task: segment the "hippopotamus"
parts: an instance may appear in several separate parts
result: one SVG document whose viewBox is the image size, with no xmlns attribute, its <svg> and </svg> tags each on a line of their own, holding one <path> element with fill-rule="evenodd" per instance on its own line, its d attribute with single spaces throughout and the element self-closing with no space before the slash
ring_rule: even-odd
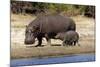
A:
<svg viewBox="0 0 100 67">
<path fill-rule="evenodd" d="M 45 37 L 49 45 L 50 43 L 50 39 L 55 39 L 55 35 L 56 37 L 57 33 L 62 32 L 66 32 L 70 30 L 71 30 L 75 31 L 76 29 L 76 25 L 74 21 L 75 20 L 70 19 L 72 18 L 66 17 L 65 17 L 61 15 L 53 14 L 55 15 L 45 15 L 39 16 L 34 20 L 29 23 L 27 27 L 26 25 L 25 35 L 25 39 L 24 43 L 27 45 L 28 44 L 33 44 L 35 42 L 35 38 L 37 38 L 38 42 L 38 45 L 35 46 L 41 46 L 42 42 L 42 38 Z"/>
<path fill-rule="evenodd" d="M 79 38 L 79 34 L 75 31 L 66 31 L 68 32 L 63 32 L 59 33 L 54 37 L 61 40 L 63 40 L 63 44 L 61 45 L 65 46 L 67 45 L 71 46 L 75 46 L 76 44 L 77 43 L 80 47 L 80 44 L 78 42 Z"/>
</svg>

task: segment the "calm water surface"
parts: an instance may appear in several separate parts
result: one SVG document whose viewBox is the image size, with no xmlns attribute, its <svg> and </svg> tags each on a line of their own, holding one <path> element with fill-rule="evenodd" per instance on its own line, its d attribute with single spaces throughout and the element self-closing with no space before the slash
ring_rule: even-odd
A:
<svg viewBox="0 0 100 67">
<path fill-rule="evenodd" d="M 44 58 L 40 58 L 42 59 L 37 58 L 23 59 L 15 59 L 11 60 L 11 67 L 25 66 L 35 65 L 39 65 L 50 64 L 55 64 L 64 63 L 68 63 L 81 62 L 86 62 L 95 61 L 95 55 L 93 54 L 79 54 L 77 55 L 72 55 L 60 57 Z"/>
</svg>

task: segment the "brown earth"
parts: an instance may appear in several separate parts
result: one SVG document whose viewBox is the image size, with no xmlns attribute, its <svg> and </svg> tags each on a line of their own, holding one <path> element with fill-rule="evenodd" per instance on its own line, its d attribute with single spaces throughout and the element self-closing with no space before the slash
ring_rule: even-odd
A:
<svg viewBox="0 0 100 67">
<path fill-rule="evenodd" d="M 72 18 L 75 20 L 77 27 L 77 32 L 78 32 L 80 36 L 80 41 L 79 39 L 80 46 L 77 45 L 75 46 L 66 47 L 62 46 L 61 47 L 62 41 L 57 39 L 58 40 L 51 39 L 51 46 L 48 46 L 47 42 L 46 41 L 44 37 L 42 45 L 45 45 L 42 47 L 34 47 L 37 43 L 37 39 L 35 43 L 35 44 L 30 45 L 26 46 L 24 43 L 24 41 L 25 35 L 24 37 L 25 31 L 25 26 L 29 24 L 29 22 L 36 18 L 35 16 L 27 15 L 23 16 L 25 15 L 17 15 L 11 14 L 11 58 L 23 58 L 38 57 L 44 57 L 42 56 L 46 57 L 53 56 L 68 55 L 72 54 L 87 53 L 95 53 L 95 20 L 92 18 L 88 18 L 83 16 L 79 16 L 71 17 Z"/>
</svg>

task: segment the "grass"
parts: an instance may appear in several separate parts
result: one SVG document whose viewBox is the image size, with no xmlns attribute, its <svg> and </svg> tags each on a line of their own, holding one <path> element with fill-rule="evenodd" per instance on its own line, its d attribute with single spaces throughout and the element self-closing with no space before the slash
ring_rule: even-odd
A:
<svg viewBox="0 0 100 67">
<path fill-rule="evenodd" d="M 31 57 L 35 57 L 36 58 L 38 57 L 38 58 L 41 58 L 42 57 L 64 56 L 64 55 L 83 54 L 83 53 L 94 53 L 95 52 L 95 50 L 93 50 L 93 48 L 90 48 L 88 49 L 88 48 L 86 48 L 84 49 L 83 47 L 61 47 L 61 46 L 51 46 L 51 47 L 38 47 L 37 49 L 36 47 L 26 48 L 23 49 L 23 48 L 20 48 L 20 50 L 17 49 L 13 51 L 11 51 L 12 54 L 11 54 L 11 57 L 12 59 L 15 59 L 15 58 L 17 59 L 17 58 L 31 58 Z M 16 51 L 17 53 L 15 53 Z M 85 50 L 85 49 L 87 49 Z"/>
</svg>

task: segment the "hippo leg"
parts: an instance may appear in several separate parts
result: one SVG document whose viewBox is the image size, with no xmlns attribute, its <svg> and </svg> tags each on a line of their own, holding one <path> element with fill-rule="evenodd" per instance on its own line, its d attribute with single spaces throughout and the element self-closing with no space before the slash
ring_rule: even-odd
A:
<svg viewBox="0 0 100 67">
<path fill-rule="evenodd" d="M 72 46 L 72 42 L 68 41 L 67 42 L 67 46 Z"/>
<path fill-rule="evenodd" d="M 74 41 L 74 47 L 76 44 L 76 42 L 79 47 L 81 45 L 77 42 L 79 41 Z"/>
<path fill-rule="evenodd" d="M 73 46 L 74 42 L 71 42 L 71 46 Z"/>
<path fill-rule="evenodd" d="M 65 39 L 62 44 L 62 46 L 66 46 L 67 45 L 67 41 Z"/>
<path fill-rule="evenodd" d="M 69 42 L 69 46 L 73 46 L 73 42 Z"/>
<path fill-rule="evenodd" d="M 36 47 L 41 46 L 42 42 L 42 37 L 37 37 L 38 41 L 38 45 L 34 46 Z"/>
<path fill-rule="evenodd" d="M 76 45 L 76 41 L 74 41 L 74 47 Z"/>
</svg>

